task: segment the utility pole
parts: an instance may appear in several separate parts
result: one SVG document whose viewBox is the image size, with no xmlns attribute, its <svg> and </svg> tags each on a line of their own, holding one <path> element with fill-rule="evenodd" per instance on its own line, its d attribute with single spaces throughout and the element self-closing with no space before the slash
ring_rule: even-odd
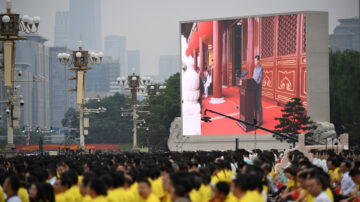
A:
<svg viewBox="0 0 360 202">
<path fill-rule="evenodd" d="M 3 64 L 2 68 L 4 71 L 4 81 L 6 90 L 7 98 L 7 111 L 6 109 L 7 117 L 7 143 L 6 147 L 9 151 L 15 148 L 13 137 L 13 133 L 14 107 L 14 103 L 18 100 L 15 96 L 14 82 L 15 60 L 15 51 L 16 47 L 15 40 L 26 40 L 26 38 L 19 36 L 19 31 L 25 32 L 26 34 L 33 33 L 37 32 L 40 21 L 40 17 L 29 17 L 28 15 L 24 15 L 21 19 L 19 14 L 13 13 L 11 11 L 11 7 L 12 3 L 11 0 L 6 0 L 6 13 L 0 14 L 0 40 L 3 41 L 3 47 L 2 51 L 3 55 Z"/>
<path fill-rule="evenodd" d="M 77 81 L 75 89 L 71 89 L 68 91 L 73 91 L 77 92 L 77 103 L 79 108 L 80 122 L 80 127 L 79 125 L 80 133 L 80 149 L 85 150 L 84 126 L 84 109 L 85 87 L 86 71 L 92 69 L 92 67 L 89 67 L 88 64 L 96 64 L 101 63 L 104 55 L 102 52 L 97 53 L 93 52 L 88 53 L 88 50 L 83 50 L 82 45 L 82 41 L 79 41 L 79 49 L 72 52 L 72 54 L 64 53 L 60 53 L 57 55 L 60 62 L 64 63 L 65 65 L 69 65 L 73 64 L 75 66 L 68 69 L 70 70 L 74 70 L 76 74 L 76 78 L 70 78 L 70 80 L 75 80 Z"/>
<path fill-rule="evenodd" d="M 125 77 L 119 77 L 118 76 L 117 81 L 120 85 L 121 82 L 123 86 L 126 86 L 125 90 L 130 90 L 132 99 L 131 102 L 132 113 L 133 119 L 133 149 L 137 151 L 137 126 L 136 128 L 137 122 L 137 112 L 136 108 L 137 98 L 137 92 L 141 90 L 142 91 L 146 90 L 145 89 L 145 85 L 150 84 L 152 78 L 148 77 L 141 77 L 140 79 L 140 76 L 135 74 L 135 71 L 133 74 L 128 76 L 127 78 Z"/>
</svg>

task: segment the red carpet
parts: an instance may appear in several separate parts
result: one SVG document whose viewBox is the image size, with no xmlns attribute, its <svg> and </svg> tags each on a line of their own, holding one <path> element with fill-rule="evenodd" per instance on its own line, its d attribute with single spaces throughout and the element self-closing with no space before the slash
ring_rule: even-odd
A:
<svg viewBox="0 0 360 202">
<path fill-rule="evenodd" d="M 239 106 L 240 102 L 239 91 L 239 87 L 231 87 L 227 88 L 223 88 L 222 91 L 223 96 L 227 102 L 220 104 L 213 104 L 209 103 L 211 96 L 210 94 L 208 98 L 203 98 L 202 103 L 202 114 L 205 109 L 209 109 L 239 119 L 240 117 L 239 112 L 240 114 Z M 207 112 L 207 116 L 211 117 L 212 122 L 207 123 L 203 122 L 201 124 L 201 135 L 217 135 L 224 134 L 228 135 L 237 134 L 253 134 L 254 131 L 245 132 L 237 125 L 236 121 L 232 120 L 210 112 Z M 278 123 L 274 118 L 277 117 L 281 117 L 282 113 L 281 111 L 282 107 L 273 104 L 266 101 L 262 100 L 263 114 L 263 123 L 262 127 L 273 130 Z M 269 132 L 261 130 L 255 131 L 259 134 L 269 134 Z M 239 109 L 234 109 L 237 105 Z"/>
</svg>

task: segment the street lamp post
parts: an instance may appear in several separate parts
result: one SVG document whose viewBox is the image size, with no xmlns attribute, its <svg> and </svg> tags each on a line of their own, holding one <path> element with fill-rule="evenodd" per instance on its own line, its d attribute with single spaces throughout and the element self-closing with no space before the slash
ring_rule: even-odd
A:
<svg viewBox="0 0 360 202">
<path fill-rule="evenodd" d="M 137 97 L 137 93 L 139 90 L 144 91 L 145 87 L 143 87 L 151 82 L 151 78 L 149 77 L 141 77 L 140 79 L 140 76 L 133 73 L 133 74 L 128 76 L 127 78 L 125 77 L 119 77 L 118 76 L 117 81 L 120 85 L 120 83 L 124 86 L 126 86 L 125 90 L 129 90 L 131 91 L 132 101 L 131 103 L 133 120 L 133 149 L 136 150 L 137 148 L 137 129 L 136 125 L 137 121 L 136 105 Z"/>
<path fill-rule="evenodd" d="M 13 135 L 13 121 L 14 101 L 16 101 L 16 97 L 14 95 L 14 83 L 15 61 L 15 40 L 26 40 L 26 38 L 19 36 L 19 31 L 23 32 L 27 34 L 37 32 L 40 21 L 40 17 L 29 17 L 27 14 L 20 18 L 20 15 L 15 13 L 11 13 L 11 0 L 6 0 L 6 13 L 0 14 L 0 40 L 3 41 L 3 66 L 1 67 L 4 71 L 4 81 L 6 89 L 7 99 L 7 115 L 8 119 L 7 124 L 7 143 L 6 148 L 10 149 L 14 148 Z"/>
<path fill-rule="evenodd" d="M 72 52 L 72 54 L 66 53 L 60 53 L 57 55 L 60 62 L 64 63 L 66 65 L 73 65 L 75 66 L 68 69 L 76 71 L 76 77 L 72 78 L 69 78 L 69 80 L 75 80 L 77 81 L 75 89 L 71 89 L 68 91 L 77 91 L 77 103 L 79 108 L 80 120 L 80 149 L 85 150 L 84 129 L 84 105 L 85 89 L 85 85 L 86 71 L 92 69 L 92 67 L 89 67 L 88 64 L 96 64 L 101 63 L 102 59 L 104 55 L 102 52 L 97 53 L 93 52 L 88 53 L 88 51 L 82 49 L 82 41 L 79 41 L 79 49 Z"/>
<path fill-rule="evenodd" d="M 154 96 L 159 94 L 160 92 L 161 91 L 165 89 L 167 87 L 163 85 L 151 84 L 147 86 L 147 95 L 150 99 L 151 98 Z"/>
<path fill-rule="evenodd" d="M 156 95 L 160 94 L 160 92 L 164 90 L 165 88 L 166 90 L 166 86 L 164 85 L 151 84 L 147 86 L 147 95 L 149 98 L 150 99 Z M 150 127 L 148 127 L 146 128 L 147 134 L 147 143 L 149 150 L 150 148 Z M 149 99 L 149 103 L 150 105 L 150 101 Z"/>
</svg>

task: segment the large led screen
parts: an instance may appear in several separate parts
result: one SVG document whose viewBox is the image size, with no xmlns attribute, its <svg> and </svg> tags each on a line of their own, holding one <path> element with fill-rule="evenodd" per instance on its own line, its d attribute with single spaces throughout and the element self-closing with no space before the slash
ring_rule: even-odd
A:
<svg viewBox="0 0 360 202">
<path fill-rule="evenodd" d="M 300 98 L 305 108 L 307 108 L 306 61 L 306 13 L 272 16 L 243 18 L 209 21 L 202 21 L 182 22 L 180 26 L 181 32 L 181 79 L 183 135 L 215 135 L 254 134 L 254 128 L 243 123 L 235 121 L 215 113 L 207 112 L 206 117 L 211 117 L 211 122 L 207 122 L 202 119 L 205 109 L 212 110 L 224 115 L 252 123 L 256 122 L 266 129 L 274 130 L 278 122 L 275 118 L 280 117 L 285 104 L 293 98 Z M 256 130 L 260 134 L 271 133 L 263 130 Z"/>
</svg>

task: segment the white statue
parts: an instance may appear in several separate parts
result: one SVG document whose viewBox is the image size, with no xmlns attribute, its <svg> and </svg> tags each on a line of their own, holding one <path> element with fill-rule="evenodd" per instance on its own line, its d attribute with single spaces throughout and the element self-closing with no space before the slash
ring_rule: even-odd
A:
<svg viewBox="0 0 360 202">
<path fill-rule="evenodd" d="M 185 71 L 182 76 L 182 108 L 183 130 L 183 135 L 201 135 L 201 109 L 200 105 L 198 101 L 200 94 L 200 88 L 199 90 L 200 80 L 199 75 L 194 69 L 194 59 L 190 56 L 184 61 L 187 67 Z"/>
</svg>

